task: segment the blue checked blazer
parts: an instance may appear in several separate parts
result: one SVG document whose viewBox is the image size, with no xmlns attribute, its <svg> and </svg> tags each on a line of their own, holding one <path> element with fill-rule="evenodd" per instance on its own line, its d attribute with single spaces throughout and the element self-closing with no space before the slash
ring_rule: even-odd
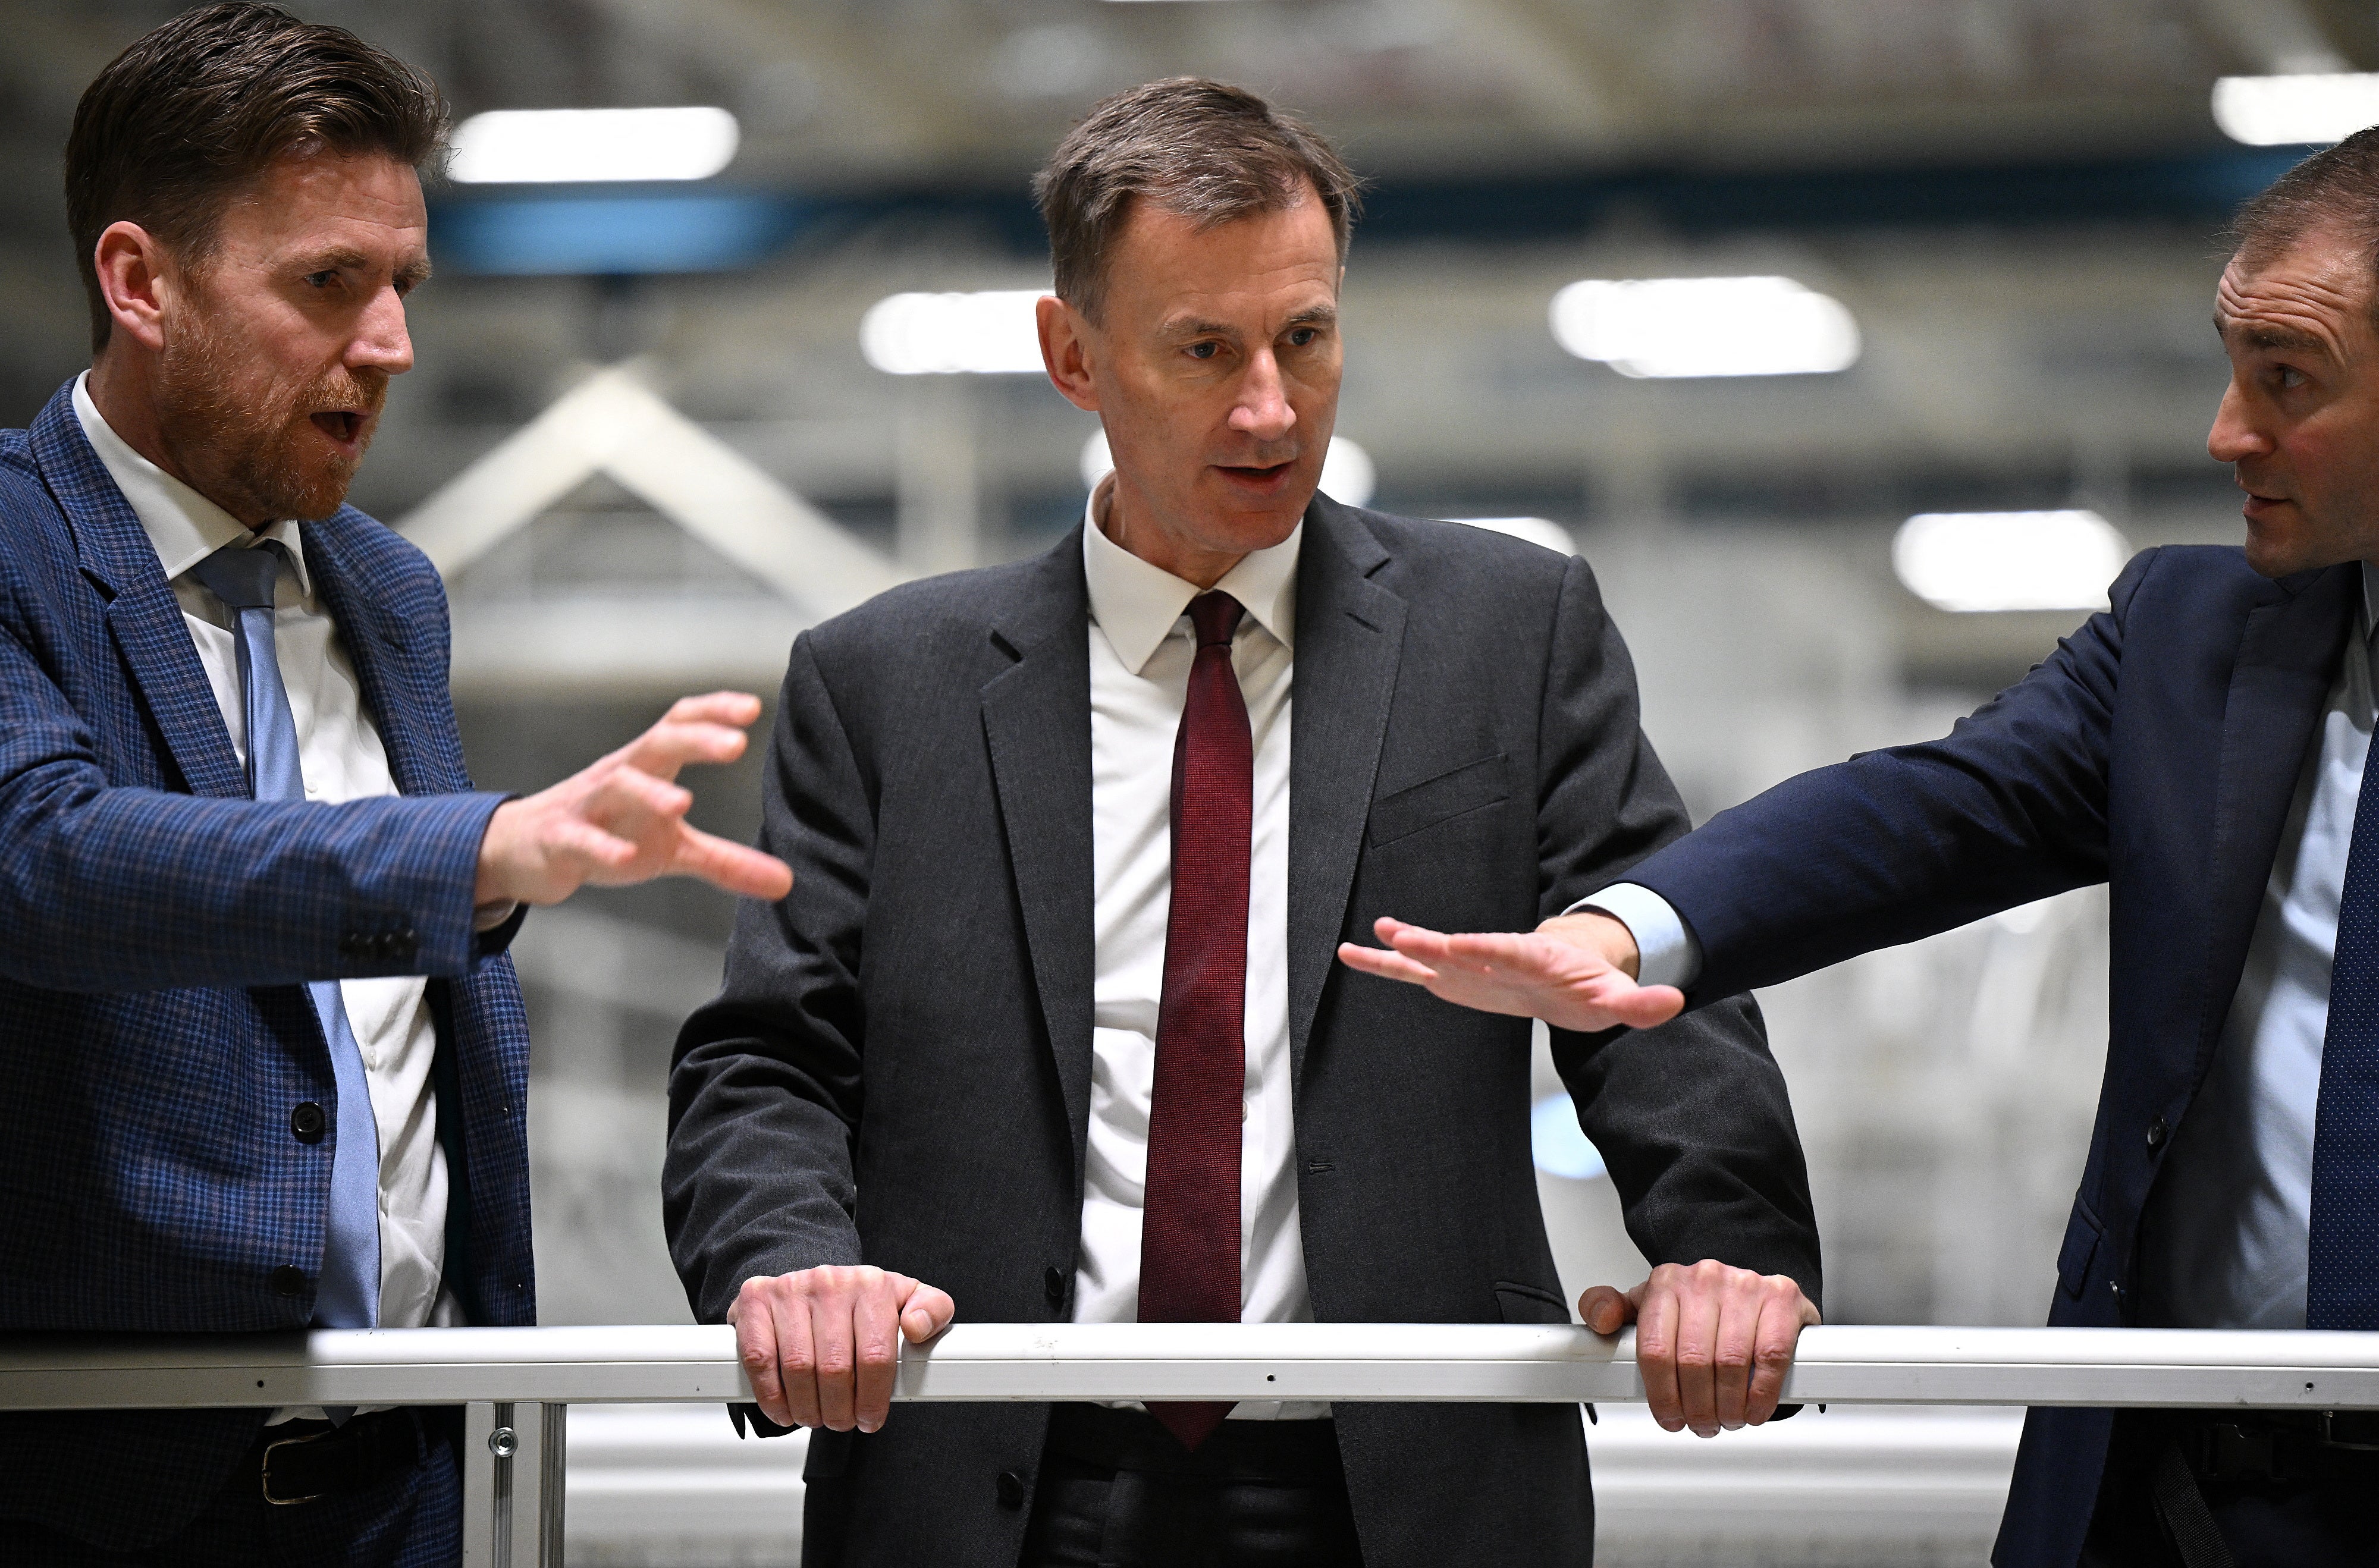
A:
<svg viewBox="0 0 2379 1568">
<path fill-rule="evenodd" d="M 253 802 L 197 652 L 147 534 L 90 447 L 71 407 L 70 386 L 54 395 L 29 430 L 0 430 L 0 1333 L 296 1331 L 308 1323 L 324 1236 L 333 1137 L 308 1145 L 292 1135 L 292 1108 L 309 1100 L 335 1112 L 333 1067 L 301 981 L 426 972 L 439 1035 L 435 1083 L 451 1183 L 446 1282 L 474 1324 L 523 1324 L 534 1320 L 525 1116 L 528 1040 L 505 928 L 479 936 L 471 927 L 477 845 L 500 796 L 471 791 L 446 686 L 450 635 L 441 579 L 419 551 L 353 507 L 305 528 L 307 561 L 357 672 L 401 795 L 334 805 Z M 262 1411 L 0 1416 L 0 1515 L 36 1519 L 117 1551 L 151 1545 L 185 1524 L 223 1482 L 261 1426 Z"/>
</svg>

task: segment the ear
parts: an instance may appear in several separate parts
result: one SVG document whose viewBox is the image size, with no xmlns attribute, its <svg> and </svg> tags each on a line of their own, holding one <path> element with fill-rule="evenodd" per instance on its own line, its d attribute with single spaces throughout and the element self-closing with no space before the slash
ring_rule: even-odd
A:
<svg viewBox="0 0 2379 1568">
<path fill-rule="evenodd" d="M 163 318 L 175 291 L 166 253 L 160 241 L 139 224 L 120 220 L 104 230 L 94 246 L 94 265 L 98 283 L 113 321 L 113 334 L 128 336 L 153 353 L 162 350 L 163 340 Z"/>
<path fill-rule="evenodd" d="M 1091 337 L 1096 331 L 1070 304 L 1054 296 L 1044 296 L 1036 303 L 1036 325 L 1046 373 L 1058 392 L 1078 408 L 1096 413 L 1100 408 Z"/>
</svg>

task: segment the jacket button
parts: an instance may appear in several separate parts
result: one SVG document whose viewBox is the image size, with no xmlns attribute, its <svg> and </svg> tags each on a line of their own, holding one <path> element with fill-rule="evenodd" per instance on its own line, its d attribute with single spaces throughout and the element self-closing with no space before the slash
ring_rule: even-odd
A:
<svg viewBox="0 0 2379 1568">
<path fill-rule="evenodd" d="M 1026 1489 L 1024 1478 L 1018 1472 L 1010 1470 L 1000 1472 L 996 1483 L 996 1495 L 999 1507 L 1008 1510 L 1020 1510 L 1024 1504 Z"/>
<path fill-rule="evenodd" d="M 309 1144 L 319 1143 L 324 1136 L 326 1126 L 326 1117 L 321 1106 L 315 1102 L 304 1102 L 295 1106 L 290 1116 L 290 1127 L 293 1134 L 299 1141 Z"/>
<path fill-rule="evenodd" d="M 2152 1152 L 2159 1151 L 2168 1139 L 2169 1128 L 2167 1119 L 2159 1114 L 2149 1125 L 2145 1133 L 2146 1147 Z"/>
<path fill-rule="evenodd" d="M 284 1264 L 274 1269 L 270 1275 L 270 1285 L 275 1296 L 284 1299 L 295 1299 L 303 1296 L 307 1284 L 307 1278 L 303 1271 L 293 1265 Z"/>
<path fill-rule="evenodd" d="M 1066 1275 L 1058 1267 L 1052 1265 L 1045 1270 L 1044 1281 L 1045 1297 L 1052 1307 L 1062 1307 L 1066 1301 L 1068 1282 Z"/>
</svg>

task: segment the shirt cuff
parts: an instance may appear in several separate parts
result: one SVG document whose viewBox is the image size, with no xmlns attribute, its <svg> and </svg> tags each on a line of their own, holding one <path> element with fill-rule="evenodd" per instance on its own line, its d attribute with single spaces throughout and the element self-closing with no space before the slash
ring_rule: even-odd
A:
<svg viewBox="0 0 2379 1568">
<path fill-rule="evenodd" d="M 1702 969 L 1702 956 L 1697 940 L 1667 900 L 1649 889 L 1635 884 L 1620 882 L 1570 906 L 1564 913 L 1600 912 L 1626 925 L 1639 949 L 1638 984 L 1673 986 L 1682 990 L 1689 988 Z"/>
</svg>

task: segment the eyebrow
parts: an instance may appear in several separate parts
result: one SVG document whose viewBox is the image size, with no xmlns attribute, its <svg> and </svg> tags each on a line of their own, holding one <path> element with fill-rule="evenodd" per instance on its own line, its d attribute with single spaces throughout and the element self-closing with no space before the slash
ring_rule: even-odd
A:
<svg viewBox="0 0 2379 1568">
<path fill-rule="evenodd" d="M 1211 336 L 1232 338 L 1238 335 L 1237 329 L 1226 324 L 1196 319 L 1185 319 L 1165 323 L 1160 330 L 1160 335 L 1170 338 L 1189 338 Z M 1312 325 L 1331 325 L 1335 323 L 1338 314 L 1336 308 L 1327 303 L 1307 308 L 1290 316 L 1284 324 L 1284 329 Z"/>
<path fill-rule="evenodd" d="M 320 271 L 338 270 L 369 270 L 375 265 L 373 259 L 356 249 L 342 247 L 323 251 L 300 259 L 297 264 L 305 276 Z M 431 275 L 431 264 L 426 255 L 416 255 L 398 266 L 393 272 L 394 280 L 417 287 Z"/>
<path fill-rule="evenodd" d="M 2245 326 L 2239 330 L 2240 339 L 2249 347 L 2268 351 L 2315 353 L 2324 352 L 2324 345 L 2319 339 L 2309 333 L 2268 326 Z M 2228 340 L 2231 334 L 2228 318 L 2218 312 L 2213 319 L 2218 334 Z"/>
</svg>

